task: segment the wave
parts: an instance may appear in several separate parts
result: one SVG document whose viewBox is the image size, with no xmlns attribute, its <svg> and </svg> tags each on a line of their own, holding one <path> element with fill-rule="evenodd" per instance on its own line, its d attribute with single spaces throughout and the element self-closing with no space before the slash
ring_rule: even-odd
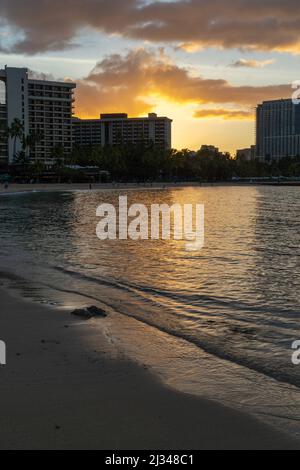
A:
<svg viewBox="0 0 300 470">
<path fill-rule="evenodd" d="M 243 335 L 248 340 L 253 340 L 261 324 L 257 325 L 251 318 L 239 318 L 237 323 L 230 320 L 237 320 L 236 311 L 242 312 L 255 310 L 261 314 L 271 311 L 259 307 L 255 308 L 247 303 L 234 302 L 230 299 L 220 299 L 214 296 L 210 296 L 197 294 L 175 293 L 168 291 L 126 282 L 96 277 L 61 266 L 49 266 L 51 270 L 59 272 L 66 276 L 78 279 L 86 284 L 75 289 L 69 288 L 66 280 L 59 285 L 41 278 L 35 281 L 26 279 L 26 277 L 2 270 L 0 272 L 0 278 L 7 279 L 21 285 L 25 281 L 29 283 L 34 282 L 44 288 L 63 293 L 75 295 L 106 306 L 120 314 L 125 315 L 176 338 L 182 341 L 186 341 L 215 357 L 263 374 L 284 383 L 300 387 L 300 378 L 291 368 L 281 367 L 269 357 L 259 361 L 257 357 L 247 354 L 242 355 L 241 351 L 230 349 L 230 341 L 223 342 L 218 335 L 217 327 L 220 326 L 220 311 L 213 320 L 207 309 L 214 311 L 216 306 L 226 307 L 226 316 L 233 312 L 225 326 L 234 335 Z M 108 295 L 104 292 L 99 295 L 89 292 L 86 283 L 100 285 L 113 290 L 114 295 Z M 196 300 L 196 306 L 202 305 L 206 307 L 205 313 L 198 309 L 198 315 L 191 315 L 186 311 L 187 303 Z M 171 299 L 177 306 L 176 310 L 164 305 L 161 305 L 164 298 Z M 202 328 L 207 320 L 213 330 L 214 334 Z M 278 312 L 282 314 L 283 309 L 274 309 L 272 313 Z M 279 322 L 272 324 L 282 326 Z M 122 296 L 122 303 L 118 302 Z M 289 314 L 294 313 L 287 310 Z"/>
<path fill-rule="evenodd" d="M 196 317 L 182 312 L 178 315 L 177 311 L 173 311 L 169 307 L 165 308 L 162 315 L 158 313 L 161 306 L 159 300 L 163 297 L 169 297 L 176 301 L 180 300 L 186 307 L 187 295 L 183 296 L 167 291 L 114 280 L 95 277 L 57 265 L 55 269 L 73 277 L 107 287 L 132 294 L 151 305 L 148 312 L 144 303 L 136 305 L 129 310 L 125 306 L 121 307 L 113 301 L 93 296 L 93 300 L 105 304 L 119 313 L 133 318 L 138 321 L 148 325 L 179 339 L 193 344 L 210 354 L 219 358 L 263 374 L 285 383 L 300 387 L 300 377 L 292 373 L 295 369 L 285 368 L 280 368 L 278 363 L 266 358 L 265 361 L 259 361 L 254 357 L 248 355 L 240 356 L 229 350 L 227 344 L 218 344 L 218 338 L 198 329 L 186 330 L 182 324 L 182 319 L 192 320 Z M 197 305 L 202 302 L 207 304 L 212 310 L 216 304 L 226 306 L 227 310 L 254 311 L 261 313 L 270 313 L 270 309 L 266 309 L 259 307 L 255 308 L 248 304 L 235 302 L 230 299 L 219 299 L 215 297 L 195 295 L 190 296 L 197 299 Z M 242 334 L 249 337 L 255 335 L 257 326 L 254 319 L 252 325 L 244 327 L 236 324 L 229 326 L 234 334 Z M 273 314 L 286 312 L 293 316 L 297 312 L 281 309 L 272 309 Z M 251 324 L 251 319 L 239 319 L 239 323 Z M 72 292 L 91 299 L 87 292 Z M 143 297 L 145 293 L 155 294 L 156 299 Z M 272 327 L 284 326 L 279 322 L 273 322 Z M 220 321 L 218 314 L 215 325 Z M 178 321 L 170 321 L 170 317 Z M 200 318 L 198 309 L 198 321 Z M 293 326 L 289 323 L 289 327 Z"/>
<path fill-rule="evenodd" d="M 238 302 L 233 299 L 224 297 L 220 298 L 215 296 L 211 296 L 200 294 L 193 294 L 186 291 L 169 291 L 162 289 L 157 289 L 153 287 L 132 283 L 128 283 L 122 279 L 122 281 L 92 276 L 84 273 L 60 266 L 53 266 L 54 269 L 69 275 L 98 284 L 105 285 L 112 287 L 117 287 L 123 290 L 132 291 L 136 290 L 137 292 L 144 293 L 151 293 L 153 296 L 170 298 L 178 301 L 187 302 L 196 306 L 206 304 L 213 306 L 230 306 L 237 310 L 246 311 L 251 311 L 261 313 L 272 313 L 276 314 L 285 312 L 284 313 L 295 315 L 295 318 L 299 318 L 298 312 L 287 308 L 271 308 L 262 307 L 245 302 Z"/>
<path fill-rule="evenodd" d="M 0 197 L 12 197 L 24 195 L 32 193 L 35 193 L 39 191 L 14 191 L 16 192 L 0 193 Z"/>
</svg>

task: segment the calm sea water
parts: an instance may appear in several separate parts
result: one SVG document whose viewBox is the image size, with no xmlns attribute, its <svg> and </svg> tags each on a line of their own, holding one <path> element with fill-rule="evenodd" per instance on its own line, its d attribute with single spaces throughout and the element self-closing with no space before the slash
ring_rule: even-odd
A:
<svg viewBox="0 0 300 470">
<path fill-rule="evenodd" d="M 294 366 L 291 361 L 293 341 L 300 340 L 299 304 L 300 298 L 300 188 L 264 187 L 206 187 L 194 189 L 127 191 L 129 203 L 143 203 L 148 206 L 153 203 L 204 203 L 206 215 L 206 247 L 198 252 L 187 252 L 182 241 L 99 241 L 96 235 L 96 207 L 103 202 L 118 204 L 119 191 L 94 192 L 36 193 L 0 197 L 0 269 L 3 280 L 8 279 L 26 295 L 41 301 L 55 302 L 70 307 L 100 302 L 110 308 L 112 313 L 105 325 L 106 334 L 121 351 L 152 368 L 169 384 L 184 391 L 209 397 L 250 411 L 296 433 L 300 434 L 300 366 Z"/>
</svg>

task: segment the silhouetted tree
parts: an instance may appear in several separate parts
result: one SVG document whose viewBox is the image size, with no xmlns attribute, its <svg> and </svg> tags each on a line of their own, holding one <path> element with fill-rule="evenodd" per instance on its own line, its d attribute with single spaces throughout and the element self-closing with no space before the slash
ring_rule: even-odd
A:
<svg viewBox="0 0 300 470">
<path fill-rule="evenodd" d="M 14 143 L 14 158 L 16 157 L 16 153 L 17 141 L 22 141 L 24 134 L 24 128 L 23 124 L 20 119 L 16 118 L 15 118 L 8 129 L 8 133 L 11 138 L 13 139 Z"/>
</svg>

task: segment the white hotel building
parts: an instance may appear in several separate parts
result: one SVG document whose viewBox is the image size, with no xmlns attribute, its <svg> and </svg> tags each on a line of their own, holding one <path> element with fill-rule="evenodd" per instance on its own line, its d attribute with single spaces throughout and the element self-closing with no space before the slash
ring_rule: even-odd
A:
<svg viewBox="0 0 300 470">
<path fill-rule="evenodd" d="M 31 160 L 38 160 L 43 162 L 47 165 L 53 164 L 53 150 L 55 147 L 62 146 L 66 155 L 71 152 L 73 141 L 72 123 L 74 98 L 73 91 L 76 87 L 75 83 L 47 81 L 43 80 L 29 79 L 27 68 L 15 68 L 7 67 L 3 70 L 0 70 L 0 80 L 5 83 L 5 103 L 0 104 L 0 121 L 5 122 L 7 127 L 10 127 L 15 118 L 19 119 L 23 123 L 25 136 L 34 133 L 40 133 L 43 137 L 30 152 Z M 11 165 L 14 160 L 14 143 L 12 138 L 8 139 L 7 146 L 5 141 L 1 137 L 0 156 L 2 160 L 6 157 Z M 21 144 L 18 139 L 17 144 L 16 152 L 21 151 Z M 1 132 L 3 138 L 3 129 Z"/>
<path fill-rule="evenodd" d="M 294 105 L 291 99 L 281 99 L 283 100 L 268 101 L 264 102 L 257 107 L 256 140 L 256 153 L 257 157 L 263 160 L 277 160 L 289 156 L 291 157 L 300 156 L 300 105 Z"/>
<path fill-rule="evenodd" d="M 8 144 L 6 135 L 7 121 L 7 115 L 6 108 L 5 104 L 0 104 L 0 164 L 2 163 L 6 163 L 8 158 Z"/>
<path fill-rule="evenodd" d="M 79 146 L 88 146 L 99 145 L 103 147 L 107 145 L 130 144 L 136 145 L 141 142 L 152 143 L 159 148 L 171 149 L 171 134 L 172 120 L 166 117 L 160 117 L 151 112 L 148 117 L 134 118 L 129 118 L 127 114 L 101 114 L 100 119 L 81 119 L 73 118 L 74 138 L 74 143 Z"/>
</svg>

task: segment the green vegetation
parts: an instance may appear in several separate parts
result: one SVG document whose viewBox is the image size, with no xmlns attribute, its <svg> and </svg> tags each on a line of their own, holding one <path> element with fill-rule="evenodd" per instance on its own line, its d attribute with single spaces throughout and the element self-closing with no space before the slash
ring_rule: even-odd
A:
<svg viewBox="0 0 300 470">
<path fill-rule="evenodd" d="M 241 178 L 261 178 L 300 177 L 300 157 L 287 157 L 279 161 L 272 162 L 248 161 L 241 159 L 234 159 L 227 153 L 222 153 L 207 149 L 194 152 L 187 149 L 179 150 L 166 150 L 141 142 L 137 145 L 130 145 L 122 144 L 115 146 L 109 146 L 75 147 L 71 155 L 65 155 L 63 146 L 54 146 L 51 156 L 54 165 L 46 167 L 43 162 L 38 160 L 34 161 L 30 157 L 31 151 L 42 138 L 40 134 L 25 136 L 21 121 L 15 120 L 7 133 L 14 141 L 15 150 L 16 150 L 18 138 L 21 143 L 21 150 L 15 154 L 14 164 L 10 166 L 9 172 L 16 180 L 58 182 L 100 181 L 103 174 L 102 180 L 107 180 L 107 174 L 112 181 L 128 182 L 163 181 L 201 181 L 205 182 L 228 181 Z M 7 173 L 7 166 L 2 168 L 1 174 Z"/>
<path fill-rule="evenodd" d="M 249 162 L 242 159 L 234 159 L 227 153 L 219 153 L 207 150 L 201 150 L 197 152 L 192 152 L 187 149 L 179 150 L 166 150 L 157 148 L 153 145 L 147 146 L 142 143 L 135 146 L 131 145 L 109 146 L 103 148 L 100 146 L 75 148 L 70 158 L 71 163 L 83 166 L 96 166 L 100 170 L 109 172 L 113 180 L 124 181 L 169 180 L 229 181 L 234 178 L 273 177 L 300 177 L 300 157 L 291 158 L 287 157 L 279 162 L 262 162 L 255 160 Z"/>
<path fill-rule="evenodd" d="M 14 143 L 14 155 L 16 159 L 16 154 L 17 140 L 21 141 L 23 139 L 24 133 L 24 127 L 22 123 L 19 119 L 15 118 L 11 125 L 11 127 L 7 129 L 8 135 L 9 137 L 13 139 Z"/>
</svg>

